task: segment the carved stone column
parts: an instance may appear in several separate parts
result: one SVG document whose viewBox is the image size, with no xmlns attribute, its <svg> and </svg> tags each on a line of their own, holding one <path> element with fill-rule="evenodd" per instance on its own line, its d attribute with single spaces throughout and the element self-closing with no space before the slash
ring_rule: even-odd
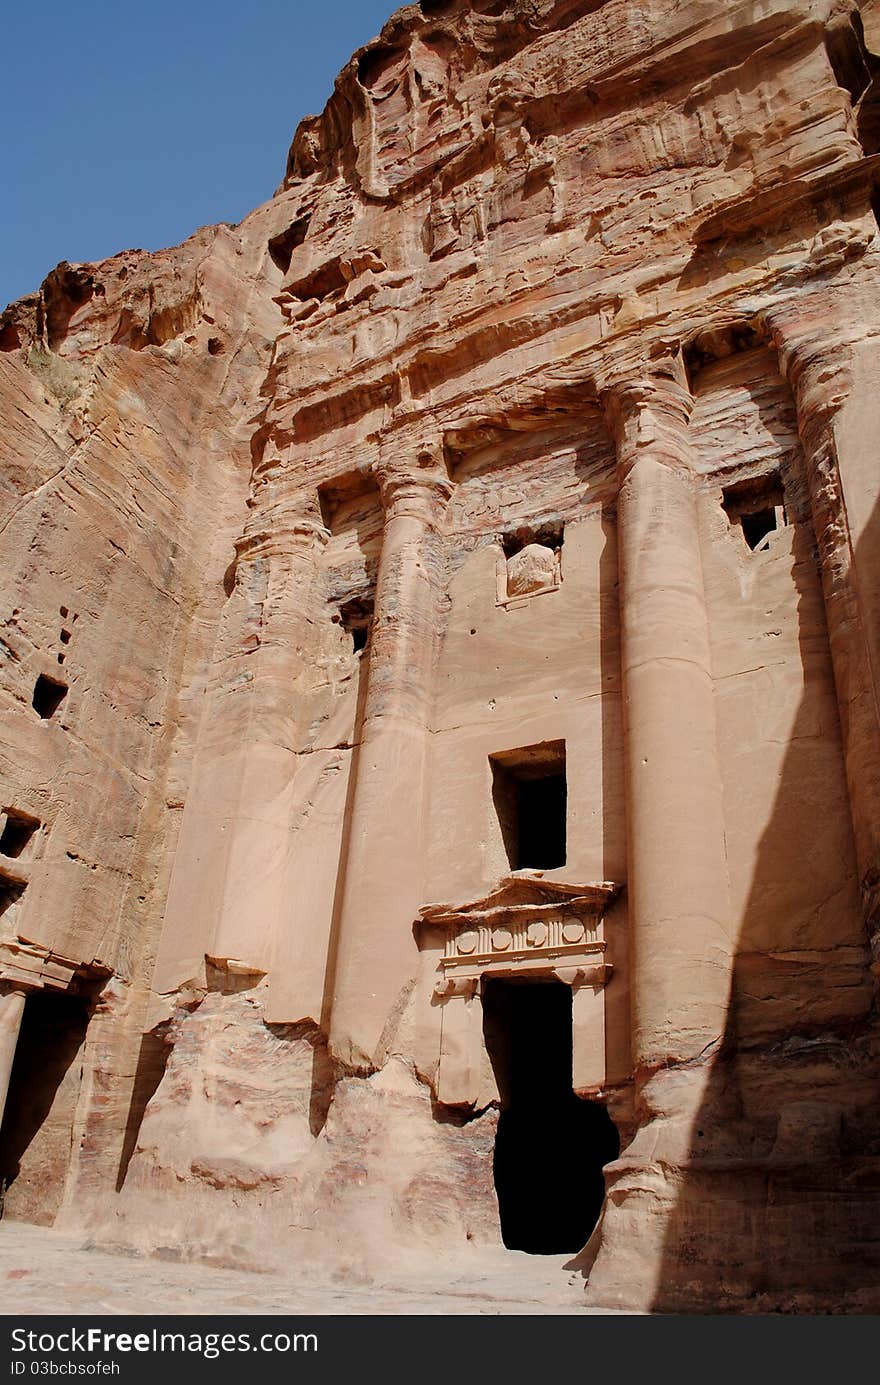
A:
<svg viewBox="0 0 880 1385">
<path fill-rule="evenodd" d="M 262 618 L 247 705 L 240 707 L 239 786 L 235 815 L 228 834 L 225 886 L 210 954 L 220 964 L 253 965 L 255 970 L 267 970 L 269 957 L 261 943 L 272 935 L 290 901 L 285 896 L 284 869 L 290 842 L 290 801 L 295 771 L 299 708 L 297 692 L 311 647 L 313 589 L 323 549 L 330 536 L 318 517 L 283 502 L 257 514 L 237 544 L 236 585 L 251 585 L 255 567 L 263 570 Z"/>
<path fill-rule="evenodd" d="M 25 1004 L 25 993 L 19 990 L 13 989 L 0 994 L 0 1126 L 2 1123 L 4 1110 Z"/>
<path fill-rule="evenodd" d="M 649 1308 L 665 1263 L 680 1186 L 667 1172 L 691 1159 L 695 1118 L 710 1090 L 729 1007 L 733 949 L 730 896 L 708 628 L 688 430 L 692 401 L 678 362 L 664 376 L 655 375 L 608 394 L 606 401 L 618 448 L 618 518 L 630 935 L 632 1036 L 635 1077 L 635 1135 L 623 1154 L 605 1169 L 609 1194 L 603 1219 L 591 1243 L 590 1292 L 594 1302 Z"/>
<path fill-rule="evenodd" d="M 632 942 L 631 992 L 634 1060 L 638 1085 L 660 1068 L 693 1060 L 723 1035 L 729 994 L 731 945 L 729 888 L 709 640 L 688 429 L 692 401 L 678 365 L 665 378 L 657 375 L 609 392 L 606 401 L 618 451 L 618 517 L 628 852 L 628 887 Z"/>
<path fill-rule="evenodd" d="M 817 318 L 795 311 L 775 314 L 773 324 L 782 366 L 793 392 L 804 453 L 814 533 L 818 547 L 831 657 L 838 703 L 863 910 L 876 972 L 880 971 L 880 715 L 876 671 L 880 661 L 880 547 L 877 530 L 880 523 L 880 485 L 877 478 L 876 441 L 880 417 L 872 338 L 860 343 L 861 351 L 869 357 L 869 369 L 854 359 L 846 341 L 816 335 Z M 863 513 L 851 515 L 848 501 L 852 495 Z M 827 320 L 819 317 L 820 331 L 829 333 Z"/>
<path fill-rule="evenodd" d="M 205 958 L 222 972 L 260 974 L 269 968 L 275 929 L 290 910 L 285 871 L 290 845 L 290 810 L 299 734 L 299 690 L 309 666 L 320 558 L 328 536 L 317 513 L 300 496 L 274 492 L 267 486 L 256 502 L 242 537 L 236 543 L 235 581 L 219 626 L 198 741 L 194 770 L 184 812 L 157 967 L 156 990 L 162 993 L 204 974 Z"/>
<path fill-rule="evenodd" d="M 376 464 L 376 475 L 386 513 L 374 609 L 367 693 L 350 820 L 349 847 L 330 983 L 332 998 L 330 1041 L 335 1055 L 353 1068 L 368 1069 L 380 1064 L 414 975 L 417 955 L 411 929 L 421 907 L 425 868 L 433 681 L 442 581 L 441 526 L 452 487 L 434 451 L 425 448 L 409 465 L 397 462 Z"/>
</svg>

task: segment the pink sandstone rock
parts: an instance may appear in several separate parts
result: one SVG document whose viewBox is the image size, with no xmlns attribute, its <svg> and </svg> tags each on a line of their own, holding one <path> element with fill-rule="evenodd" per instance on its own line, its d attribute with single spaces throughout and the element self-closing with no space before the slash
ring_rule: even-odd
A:
<svg viewBox="0 0 880 1385">
<path fill-rule="evenodd" d="M 880 7 L 874 0 L 423 1 L 400 10 L 342 72 L 324 112 L 301 123 L 277 194 L 238 225 L 205 228 L 178 248 L 53 269 L 40 289 L 0 316 L 0 1093 L 9 1082 L 0 1140 L 7 1217 L 76 1227 L 165 1254 L 369 1277 L 409 1258 L 452 1265 L 490 1244 L 576 1256 L 591 1304 L 662 1309 L 878 1311 L 880 1071 L 875 993 L 880 922 L 880 546 L 878 542 Z"/>
</svg>

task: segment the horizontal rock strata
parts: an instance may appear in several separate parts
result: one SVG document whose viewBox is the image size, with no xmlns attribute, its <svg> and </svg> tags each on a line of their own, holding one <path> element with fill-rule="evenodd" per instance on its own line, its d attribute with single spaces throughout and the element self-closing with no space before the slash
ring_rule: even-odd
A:
<svg viewBox="0 0 880 1385">
<path fill-rule="evenodd" d="M 399 10 L 340 74 L 325 112 L 300 124 L 279 191 L 238 226 L 205 227 L 179 248 L 57 268 L 0 320 L 0 1094 L 8 1088 L 0 1144 L 6 1216 L 89 1227 L 165 1255 L 373 1275 L 413 1257 L 467 1258 L 480 1245 L 572 1253 L 592 1303 L 646 1309 L 877 1311 L 880 1126 L 875 980 L 880 936 L 880 546 L 877 542 L 880 290 L 880 7 L 875 0 L 426 0 Z"/>
</svg>

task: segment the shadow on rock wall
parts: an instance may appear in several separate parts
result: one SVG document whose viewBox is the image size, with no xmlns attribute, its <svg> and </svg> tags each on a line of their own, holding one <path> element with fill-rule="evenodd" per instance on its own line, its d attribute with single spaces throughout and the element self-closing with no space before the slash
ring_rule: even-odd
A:
<svg viewBox="0 0 880 1385">
<path fill-rule="evenodd" d="M 804 678 L 803 694 L 788 741 L 772 810 L 761 837 L 734 955 L 727 1021 L 720 1048 L 706 1061 L 703 1094 L 690 1130 L 689 1158 L 665 1171 L 664 1199 L 672 1197 L 653 1305 L 655 1310 L 876 1311 L 880 1297 L 880 1046 L 867 939 L 852 881 L 851 847 L 845 842 L 837 862 L 828 853 L 828 822 L 840 819 L 839 803 L 825 800 L 822 762 L 841 761 L 835 744 L 817 734 L 815 673 L 828 644 L 823 622 L 804 622 L 805 572 L 816 560 L 808 525 L 796 534 L 794 577 L 798 585 L 799 640 Z M 814 863 L 803 881 L 780 889 L 780 872 L 815 853 L 829 864 L 824 890 L 818 887 Z M 880 510 L 875 510 L 859 551 L 880 553 Z"/>
</svg>

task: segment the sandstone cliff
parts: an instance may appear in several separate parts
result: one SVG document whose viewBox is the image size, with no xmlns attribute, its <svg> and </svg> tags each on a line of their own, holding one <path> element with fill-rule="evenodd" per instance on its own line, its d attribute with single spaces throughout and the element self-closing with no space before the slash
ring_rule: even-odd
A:
<svg viewBox="0 0 880 1385">
<path fill-rule="evenodd" d="M 9 1216 L 84 1219 L 149 1248 L 282 1263 L 290 1250 L 364 1274 L 392 1255 L 460 1252 L 499 1240 L 491 1149 L 519 1041 L 500 999 L 516 981 L 562 985 L 571 1017 L 569 1090 L 616 1125 L 623 1152 L 606 1165 L 606 1208 L 581 1260 L 593 1301 L 676 1307 L 876 1307 L 880 1136 L 874 974 L 880 911 L 880 550 L 876 542 L 880 300 L 880 6 L 872 0 L 426 0 L 398 11 L 340 75 L 325 111 L 299 126 L 280 190 L 239 226 L 206 227 L 177 249 L 58 268 L 0 319 L 2 626 L 0 630 L 0 975 L 6 994 L 28 995 L 17 1063 L 38 1065 L 34 996 L 80 1006 L 62 1036 L 67 1065 L 28 1108 L 12 1077 L 4 1131 Z M 589 1156 L 557 1145 L 527 1184 L 580 1197 Z M 545 823 L 562 785 L 561 840 L 548 846 L 521 807 L 538 782 Z"/>
</svg>

